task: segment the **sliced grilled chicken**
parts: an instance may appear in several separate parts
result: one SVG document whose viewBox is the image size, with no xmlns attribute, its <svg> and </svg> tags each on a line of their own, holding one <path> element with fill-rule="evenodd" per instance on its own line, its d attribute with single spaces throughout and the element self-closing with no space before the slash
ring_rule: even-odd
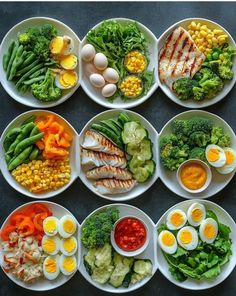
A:
<svg viewBox="0 0 236 296">
<path fill-rule="evenodd" d="M 186 77 L 192 77 L 198 71 L 202 64 L 205 58 L 204 54 L 199 50 L 189 33 L 182 27 L 177 27 L 168 37 L 160 52 L 159 57 L 159 76 L 161 81 L 164 82 L 172 89 L 173 82 L 181 78 Z"/>
<path fill-rule="evenodd" d="M 132 179 L 132 175 L 127 169 L 123 169 L 118 167 L 114 167 L 109 165 L 108 166 L 104 166 L 92 169 L 93 170 L 88 171 L 86 175 L 88 179 L 96 180 L 99 179 L 113 178 L 123 180 L 127 180 Z"/>
<path fill-rule="evenodd" d="M 109 194 L 113 194 L 124 193 L 129 191 L 133 189 L 136 183 L 136 180 L 132 179 L 128 180 L 107 179 L 102 179 L 95 181 L 93 185 L 95 186 L 97 191 L 101 194 L 105 194 L 103 195 Z"/>
<path fill-rule="evenodd" d="M 124 156 L 124 152 L 109 140 L 105 137 L 98 133 L 91 130 L 87 130 L 84 137 L 84 141 L 82 145 L 83 148 L 95 151 L 103 152 L 108 154 L 115 155 L 122 157 Z"/>
<path fill-rule="evenodd" d="M 110 165 L 116 167 L 125 168 L 127 163 L 125 157 L 120 157 L 116 155 L 112 155 L 101 152 L 97 152 L 81 148 L 81 163 L 85 170 L 89 170 L 95 167 L 101 167 L 99 166 Z"/>
</svg>

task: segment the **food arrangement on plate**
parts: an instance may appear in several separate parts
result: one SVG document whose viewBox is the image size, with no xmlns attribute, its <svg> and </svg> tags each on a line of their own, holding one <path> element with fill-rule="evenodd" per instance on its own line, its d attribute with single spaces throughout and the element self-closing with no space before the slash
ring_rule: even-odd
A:
<svg viewBox="0 0 236 296">
<path fill-rule="evenodd" d="M 150 259 L 143 259 L 131 256 L 130 256 L 129 252 L 132 256 L 132 251 L 140 249 L 148 238 L 147 226 L 137 217 L 121 217 L 118 224 L 115 224 L 120 217 L 119 209 L 115 206 L 110 206 L 94 213 L 86 219 L 82 226 L 81 233 L 81 238 L 83 246 L 86 248 L 86 252 L 83 263 L 92 280 L 98 284 L 103 285 L 108 284 L 116 288 L 122 287 L 125 288 L 138 283 L 146 278 L 151 276 L 153 271 L 153 265 Z M 115 243 L 123 252 L 117 252 L 117 247 L 112 248 Z M 114 240 L 110 239 L 112 235 L 114 235 Z"/>
<path fill-rule="evenodd" d="M 74 52 L 74 41 L 70 36 L 64 35 L 63 36 L 59 35 L 56 26 L 46 22 L 42 25 L 28 26 L 25 30 L 18 32 L 17 36 L 9 42 L 7 51 L 4 53 L 2 61 L 7 80 L 12 82 L 18 93 L 24 94 L 29 92 L 37 99 L 42 102 L 51 102 L 59 100 L 65 93 L 69 89 L 73 88 L 78 82 L 78 73 L 77 66 L 78 62 L 77 53 Z"/>
<path fill-rule="evenodd" d="M 152 142 L 149 137 L 147 131 L 137 119 L 133 118 L 125 112 L 120 112 L 117 117 L 112 117 L 96 122 L 92 123 L 90 127 L 85 132 L 81 144 L 81 164 L 83 169 L 86 173 L 86 177 L 93 182 L 93 185 L 100 194 L 106 195 L 110 195 L 127 192 L 133 189 L 137 183 L 143 183 L 152 177 L 155 171 L 155 163 L 153 159 L 152 146 Z"/>
<path fill-rule="evenodd" d="M 229 35 L 212 22 L 209 23 L 203 20 L 194 21 L 186 20 L 182 25 L 176 26 L 166 39 L 159 53 L 159 77 L 161 82 L 167 85 L 172 92 L 176 95 L 178 99 L 184 102 L 189 101 L 201 102 L 205 100 L 211 100 L 223 91 L 224 85 L 228 84 L 229 81 L 233 79 L 234 74 L 233 69 L 233 59 L 236 54 L 236 49 L 228 43 Z"/>
<path fill-rule="evenodd" d="M 60 219 L 54 215 L 50 208 L 46 205 L 41 203 L 33 203 L 20 209 L 12 214 L 1 230 L 1 238 L 2 240 L 1 247 L 3 259 L 3 268 L 6 273 L 10 273 L 18 280 L 22 281 L 26 284 L 32 284 L 39 280 L 46 279 L 51 281 L 56 279 L 61 273 L 66 276 L 72 275 L 77 269 L 77 259 L 75 255 L 77 251 L 77 238 L 74 236 L 77 229 L 77 223 L 75 219 L 72 215 L 63 215 Z"/>
<path fill-rule="evenodd" d="M 65 124 L 60 121 L 55 114 L 49 113 L 35 113 L 19 123 L 14 127 L 7 131 L 3 139 L 3 146 L 7 167 L 13 178 L 22 186 L 33 193 L 39 194 L 59 189 L 64 186 L 70 181 L 71 174 L 70 159 L 70 147 L 73 139 Z"/>
<path fill-rule="evenodd" d="M 99 94 L 110 101 L 120 98 L 124 101 L 136 100 L 146 95 L 150 89 L 154 82 L 154 70 L 148 68 L 150 56 L 148 45 L 149 42 L 136 22 L 128 20 L 121 22 L 119 20 L 106 20 L 90 31 L 86 36 L 86 43 L 82 48 L 81 53 L 81 57 L 84 62 L 84 71 L 90 82 L 93 87 L 99 90 Z"/>
</svg>

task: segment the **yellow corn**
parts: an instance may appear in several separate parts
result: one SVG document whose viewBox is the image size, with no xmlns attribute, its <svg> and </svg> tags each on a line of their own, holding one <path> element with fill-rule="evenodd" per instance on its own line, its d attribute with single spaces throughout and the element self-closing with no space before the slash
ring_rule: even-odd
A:
<svg viewBox="0 0 236 296">
<path fill-rule="evenodd" d="M 119 87 L 120 87 L 121 90 L 126 97 L 136 97 L 141 94 L 142 90 L 142 81 L 139 77 L 133 76 L 129 76 L 123 80 Z"/>
<path fill-rule="evenodd" d="M 145 70 L 146 66 L 146 60 L 144 55 L 140 52 L 136 50 L 134 51 L 132 51 L 127 54 L 125 60 L 125 65 L 128 71 L 132 73 L 141 73 Z"/>
</svg>

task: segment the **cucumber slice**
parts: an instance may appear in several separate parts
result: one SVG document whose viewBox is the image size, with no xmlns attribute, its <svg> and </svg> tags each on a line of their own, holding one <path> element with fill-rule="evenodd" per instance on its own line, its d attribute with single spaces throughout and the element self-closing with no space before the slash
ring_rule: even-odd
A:
<svg viewBox="0 0 236 296">
<path fill-rule="evenodd" d="M 118 120 L 122 125 L 123 127 L 124 125 L 124 124 L 131 121 L 131 120 L 127 114 L 128 113 L 123 112 L 121 113 L 120 114 L 118 118 Z"/>
<path fill-rule="evenodd" d="M 134 155 L 136 156 L 133 156 L 129 163 L 129 168 L 132 173 L 134 178 L 140 183 L 142 183 L 146 181 L 154 174 L 155 168 L 155 162 L 152 160 L 143 160 L 140 156 Z"/>
<path fill-rule="evenodd" d="M 121 137 L 117 136 L 112 130 L 100 124 L 99 124 L 93 123 L 95 124 L 92 124 L 91 128 L 97 131 L 104 136 L 110 140 L 116 145 L 120 148 L 123 149 L 123 145 L 122 142 Z"/>
<path fill-rule="evenodd" d="M 134 121 L 129 122 L 125 123 L 123 132 L 122 133 L 122 139 L 124 144 L 133 143 L 133 144 L 137 144 L 141 142 L 146 136 L 147 138 L 147 131 L 138 123 Z"/>
<path fill-rule="evenodd" d="M 146 260 L 138 259 L 139 260 L 135 260 L 133 268 L 134 272 L 141 275 L 145 277 L 146 276 L 152 275 L 153 264 L 152 264 L 151 260 L 147 259 Z"/>
<path fill-rule="evenodd" d="M 113 123 L 108 121 L 109 120 L 104 120 L 100 122 L 100 123 L 109 129 L 113 131 L 116 135 L 120 137 L 121 136 L 121 132 Z"/>
<path fill-rule="evenodd" d="M 120 133 L 123 129 L 123 127 L 118 120 L 111 118 L 106 121 L 110 122 L 120 130 Z"/>
<path fill-rule="evenodd" d="M 131 156 L 138 155 L 144 160 L 148 160 L 152 158 L 152 143 L 150 139 L 145 138 L 138 144 L 128 143 L 126 148 L 126 152 Z"/>
</svg>

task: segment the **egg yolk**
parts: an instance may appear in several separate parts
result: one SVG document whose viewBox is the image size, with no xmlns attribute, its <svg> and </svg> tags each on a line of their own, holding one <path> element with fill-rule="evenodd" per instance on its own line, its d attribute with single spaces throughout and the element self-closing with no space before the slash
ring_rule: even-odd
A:
<svg viewBox="0 0 236 296">
<path fill-rule="evenodd" d="M 171 220 L 171 222 L 173 225 L 178 227 L 179 226 L 184 222 L 184 219 L 181 213 L 175 212 L 177 213 L 173 213 L 170 220 Z"/>
<path fill-rule="evenodd" d="M 207 159 L 212 162 L 213 162 L 217 161 L 220 157 L 220 153 L 219 150 L 218 150 L 214 148 L 211 149 L 210 148 L 207 154 Z"/>
<path fill-rule="evenodd" d="M 44 226 L 45 231 L 49 232 L 47 233 L 52 233 L 56 230 L 57 226 L 57 225 L 56 221 L 52 219 L 47 219 L 49 220 L 45 221 Z"/>
<path fill-rule="evenodd" d="M 167 232 L 165 233 L 164 233 L 162 237 L 162 241 L 165 246 L 172 246 L 174 244 L 175 240 L 174 235 L 172 233 L 168 232 Z"/>
<path fill-rule="evenodd" d="M 64 239 L 63 246 L 66 252 L 70 253 L 71 252 L 75 249 L 76 245 L 75 241 L 71 236 L 70 238 Z"/>
<path fill-rule="evenodd" d="M 63 74 L 59 76 L 59 81 L 62 86 L 67 87 L 75 85 L 77 81 L 77 77 L 75 73 L 71 71 L 68 71 Z"/>
<path fill-rule="evenodd" d="M 54 273 L 56 272 L 57 264 L 55 260 L 51 258 L 50 258 L 48 259 L 47 259 L 44 265 L 45 266 L 45 270 L 49 273 Z"/>
<path fill-rule="evenodd" d="M 50 49 L 52 54 L 59 54 L 63 51 L 64 45 L 64 41 L 62 37 L 58 36 L 59 37 L 55 37 L 51 42 L 50 45 Z"/>
<path fill-rule="evenodd" d="M 216 234 L 216 230 L 214 226 L 215 225 L 210 224 L 206 224 L 204 230 L 204 235 L 206 238 L 211 239 L 215 238 Z"/>
<path fill-rule="evenodd" d="M 192 233 L 189 231 L 185 230 L 181 232 L 180 235 L 180 240 L 182 243 L 183 244 L 189 244 L 192 240 Z"/>
<path fill-rule="evenodd" d="M 226 161 L 226 165 L 231 165 L 234 161 L 234 153 L 233 155 L 232 151 L 227 150 L 226 152 L 225 150 Z"/>
<path fill-rule="evenodd" d="M 75 264 L 75 259 L 74 261 L 73 257 L 66 257 L 63 262 L 63 268 L 68 272 L 72 272 L 74 271 L 76 267 Z"/>
<path fill-rule="evenodd" d="M 54 240 L 49 238 L 43 241 L 43 245 L 42 246 L 45 251 L 49 253 L 53 252 L 53 250 L 54 252 L 56 248 L 56 244 Z"/>
<path fill-rule="evenodd" d="M 69 233 L 73 233 L 74 232 L 76 227 L 74 222 L 72 220 L 68 219 L 65 221 L 64 220 L 63 226 L 63 230 L 64 228 L 65 232 Z"/>
<path fill-rule="evenodd" d="M 196 208 L 194 209 L 193 209 L 191 214 L 192 218 L 193 221 L 198 222 L 202 220 L 203 214 L 201 210 L 202 209 Z"/>
<path fill-rule="evenodd" d="M 64 58 L 60 60 L 60 63 L 63 68 L 66 69 L 71 70 L 69 69 L 74 69 L 74 68 L 76 65 L 77 61 L 77 57 L 75 55 L 71 54 L 70 55 L 63 57 Z"/>
</svg>

